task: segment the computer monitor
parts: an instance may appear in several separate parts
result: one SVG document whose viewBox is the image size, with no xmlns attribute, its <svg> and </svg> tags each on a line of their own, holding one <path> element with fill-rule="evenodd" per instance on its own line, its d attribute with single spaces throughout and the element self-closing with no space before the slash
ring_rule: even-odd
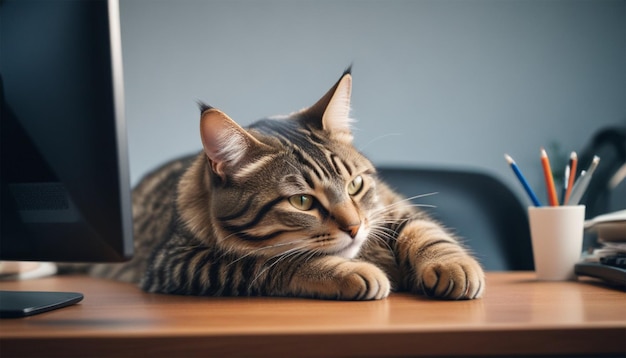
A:
<svg viewBox="0 0 626 358">
<path fill-rule="evenodd" d="M 79 262 L 109 262 L 127 260 L 132 254 L 132 223 L 129 174 L 123 99 L 123 84 L 119 7 L 118 0 L 0 0 L 0 98 L 1 102 L 0 137 L 0 175 L 1 183 L 0 260 Z M 4 292 L 0 300 L 0 308 L 5 316 L 18 313 L 7 313 L 8 305 L 32 299 Z"/>
</svg>

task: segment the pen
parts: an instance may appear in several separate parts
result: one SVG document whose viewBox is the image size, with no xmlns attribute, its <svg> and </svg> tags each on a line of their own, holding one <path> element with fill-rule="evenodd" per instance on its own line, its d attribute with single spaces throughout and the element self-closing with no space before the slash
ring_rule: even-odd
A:
<svg viewBox="0 0 626 358">
<path fill-rule="evenodd" d="M 505 153 L 505 158 L 514 172 L 518 179 L 521 183 L 534 205 L 537 207 L 541 206 L 541 204 L 537 197 L 528 183 L 515 162 L 512 157 Z"/>
<path fill-rule="evenodd" d="M 549 203 L 552 206 L 558 206 L 558 198 L 557 198 L 555 186 L 552 174 L 548 157 L 546 152 L 544 148 L 541 148 L 541 160 L 544 173 Z"/>
<path fill-rule="evenodd" d="M 569 166 L 569 177 L 566 186 L 566 190 L 565 195 L 563 199 L 563 205 L 567 204 L 571 195 L 576 177 L 577 165 L 578 160 L 576 152 L 573 151 L 570 156 Z"/>
<path fill-rule="evenodd" d="M 594 157 L 589 167 L 584 175 L 581 173 L 579 180 L 577 180 L 575 184 L 570 197 L 566 204 L 567 205 L 578 205 L 588 186 L 590 182 L 591 178 L 599 163 L 600 159 L 598 156 L 594 156 Z"/>
</svg>

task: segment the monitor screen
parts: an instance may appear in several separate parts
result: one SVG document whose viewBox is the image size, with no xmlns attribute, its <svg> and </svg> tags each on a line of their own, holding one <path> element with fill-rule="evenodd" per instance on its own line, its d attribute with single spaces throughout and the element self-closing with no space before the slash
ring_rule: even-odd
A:
<svg viewBox="0 0 626 358">
<path fill-rule="evenodd" d="M 1 185 L 0 260 L 84 262 L 109 262 L 127 260 L 132 254 L 132 220 L 124 109 L 119 5 L 116 0 L 0 0 L 0 34 L 1 164 L 0 173 Z"/>
</svg>

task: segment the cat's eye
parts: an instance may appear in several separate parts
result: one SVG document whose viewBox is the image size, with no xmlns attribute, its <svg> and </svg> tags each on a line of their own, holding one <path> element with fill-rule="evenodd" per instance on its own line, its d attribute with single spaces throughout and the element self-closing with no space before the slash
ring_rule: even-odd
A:
<svg viewBox="0 0 626 358">
<path fill-rule="evenodd" d="M 294 195 L 288 198 L 290 204 L 294 207 L 299 210 L 306 211 L 311 209 L 314 203 L 314 199 L 313 196 L 304 194 L 297 194 L 299 195 Z"/>
<path fill-rule="evenodd" d="M 363 179 L 361 176 L 357 176 L 349 183 L 347 188 L 348 194 L 353 195 L 354 195 L 358 194 L 361 190 L 363 186 Z"/>
</svg>

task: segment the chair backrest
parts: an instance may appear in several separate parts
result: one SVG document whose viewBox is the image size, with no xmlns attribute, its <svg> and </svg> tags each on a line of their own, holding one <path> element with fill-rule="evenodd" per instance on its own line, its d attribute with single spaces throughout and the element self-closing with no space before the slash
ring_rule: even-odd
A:
<svg viewBox="0 0 626 358">
<path fill-rule="evenodd" d="M 620 181 L 613 182 L 615 178 L 624 181 L 622 172 L 626 166 L 626 125 L 603 128 L 595 134 L 579 154 L 579 170 L 586 169 L 591 162 L 594 156 L 599 156 L 601 160 L 594 174 L 581 203 L 586 205 L 586 218 L 592 218 L 598 215 L 613 211 L 626 209 L 626 202 L 624 194 L 625 186 L 623 183 L 620 187 Z"/>
<path fill-rule="evenodd" d="M 462 239 L 464 244 L 472 250 L 486 270 L 494 271 L 503 270 L 532 270 L 534 266 L 526 208 L 521 203 L 514 193 L 500 181 L 493 177 L 484 173 L 471 171 L 422 168 L 403 168 L 383 167 L 377 169 L 380 177 L 399 193 L 407 197 L 432 193 L 438 193 L 411 200 L 417 204 L 435 205 L 435 208 L 427 207 L 422 208 Z"/>
</svg>

